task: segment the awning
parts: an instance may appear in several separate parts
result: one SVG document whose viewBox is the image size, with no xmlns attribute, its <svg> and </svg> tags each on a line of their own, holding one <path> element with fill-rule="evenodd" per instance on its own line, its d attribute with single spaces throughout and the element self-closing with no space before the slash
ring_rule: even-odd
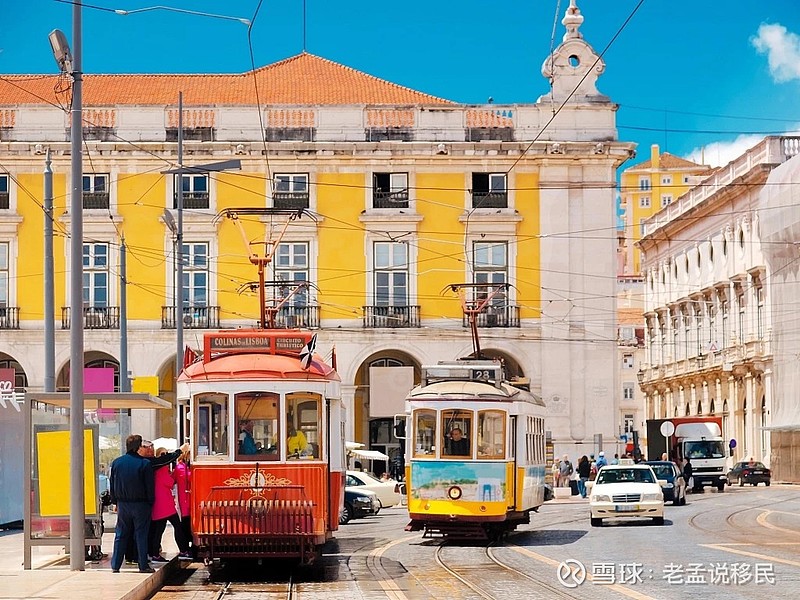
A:
<svg viewBox="0 0 800 600">
<path fill-rule="evenodd" d="M 371 460 L 389 460 L 388 456 L 381 452 L 372 450 L 354 449 L 349 451 L 356 457 Z"/>
<path fill-rule="evenodd" d="M 171 403 L 159 397 L 146 393 L 84 393 L 84 410 L 111 409 L 172 409 Z M 64 408 L 70 408 L 70 392 L 27 392 L 25 396 L 28 402 L 34 401 Z"/>
</svg>

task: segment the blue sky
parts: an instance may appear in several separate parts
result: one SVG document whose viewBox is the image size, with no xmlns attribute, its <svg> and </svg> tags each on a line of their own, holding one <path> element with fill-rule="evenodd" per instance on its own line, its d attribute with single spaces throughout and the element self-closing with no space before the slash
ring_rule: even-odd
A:
<svg viewBox="0 0 800 600">
<path fill-rule="evenodd" d="M 645 0 L 605 54 L 606 71 L 598 81 L 598 89 L 620 105 L 617 120 L 620 139 L 639 143 L 638 162 L 649 157 L 649 145 L 655 143 L 668 152 L 686 157 L 704 147 L 706 164 L 725 164 L 763 136 L 800 129 L 800 13 L 796 0 L 737 0 L 725 2 Z M 491 96 L 496 104 L 533 102 L 548 89 L 540 68 L 550 50 L 555 10 L 559 9 L 555 44 L 565 32 L 560 21 L 570 0 L 457 0 L 388 2 L 372 0 L 307 0 L 306 50 L 385 79 L 458 102 L 483 103 Z M 84 71 L 90 73 L 244 72 L 251 67 L 246 25 L 237 22 L 158 10 L 123 16 L 87 6 L 131 10 L 158 4 L 252 19 L 259 0 L 84 0 Z M 5 0 L 0 38 L 0 73 L 53 73 L 56 69 L 47 39 L 48 31 L 60 27 L 71 41 L 71 6 L 54 0 Z M 303 0 L 264 0 L 252 29 L 252 45 L 256 66 L 266 65 L 303 51 Z M 585 20 L 580 30 L 599 53 L 606 48 L 640 0 L 577 0 Z"/>
</svg>

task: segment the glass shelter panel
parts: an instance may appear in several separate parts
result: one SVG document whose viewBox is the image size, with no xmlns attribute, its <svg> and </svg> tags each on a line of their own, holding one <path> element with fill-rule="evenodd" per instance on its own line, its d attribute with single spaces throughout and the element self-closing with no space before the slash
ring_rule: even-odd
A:
<svg viewBox="0 0 800 600">
<path fill-rule="evenodd" d="M 442 457 L 471 457 L 473 452 L 472 435 L 472 430 L 473 412 L 469 410 L 465 410 L 456 409 L 442 411 L 441 416 Z"/>
<path fill-rule="evenodd" d="M 237 460 L 278 460 L 280 455 L 280 431 L 279 427 L 280 405 L 280 395 L 269 392 L 244 392 L 235 395 L 235 419 L 238 430 L 235 456 Z"/>
<path fill-rule="evenodd" d="M 227 432 L 228 395 L 219 393 L 200 394 L 195 398 L 196 408 L 196 425 L 197 455 L 198 459 L 213 456 L 223 457 L 228 455 Z"/>
<path fill-rule="evenodd" d="M 505 452 L 505 428 L 506 412 L 495 410 L 478 411 L 477 453 L 478 451 L 478 458 L 489 459 L 500 459 L 504 458 Z"/>
<path fill-rule="evenodd" d="M 413 417 L 415 442 L 414 451 L 414 455 L 419 457 L 435 455 L 436 447 L 435 443 L 436 437 L 436 413 L 432 410 L 416 410 Z"/>
</svg>

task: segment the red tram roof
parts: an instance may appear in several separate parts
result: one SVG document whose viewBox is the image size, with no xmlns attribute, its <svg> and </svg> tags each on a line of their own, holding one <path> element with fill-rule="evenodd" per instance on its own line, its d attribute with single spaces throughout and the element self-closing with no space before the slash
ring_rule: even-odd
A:
<svg viewBox="0 0 800 600">
<path fill-rule="evenodd" d="M 298 357 L 282 355 L 258 353 L 235 353 L 216 357 L 209 362 L 199 361 L 185 368 L 179 377 L 178 381 L 216 380 L 267 379 L 288 379 L 341 381 L 335 370 L 321 359 L 318 355 L 314 355 L 308 369 L 303 369 Z"/>
</svg>

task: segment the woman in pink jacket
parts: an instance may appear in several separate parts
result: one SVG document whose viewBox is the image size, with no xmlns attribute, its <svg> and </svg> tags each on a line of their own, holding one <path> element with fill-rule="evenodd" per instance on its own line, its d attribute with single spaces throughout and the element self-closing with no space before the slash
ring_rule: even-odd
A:
<svg viewBox="0 0 800 600">
<path fill-rule="evenodd" d="M 193 558 L 193 554 L 189 548 L 192 538 L 190 514 L 190 476 L 191 476 L 189 451 L 187 449 L 178 459 L 172 474 L 177 487 L 177 495 L 182 534 L 185 541 L 185 548 L 181 548 L 181 552 L 180 557 L 189 559 Z"/>
<path fill-rule="evenodd" d="M 172 490 L 175 483 L 169 465 L 155 469 L 155 498 L 152 511 L 148 543 L 148 553 L 152 562 L 168 562 L 162 555 L 160 550 L 162 537 L 168 521 L 173 525 L 175 541 L 181 552 L 188 551 L 188 545 L 185 540 L 182 527 L 177 512 L 175 501 Z M 160 456 L 167 452 L 163 447 L 156 450 L 156 456 Z"/>
</svg>

